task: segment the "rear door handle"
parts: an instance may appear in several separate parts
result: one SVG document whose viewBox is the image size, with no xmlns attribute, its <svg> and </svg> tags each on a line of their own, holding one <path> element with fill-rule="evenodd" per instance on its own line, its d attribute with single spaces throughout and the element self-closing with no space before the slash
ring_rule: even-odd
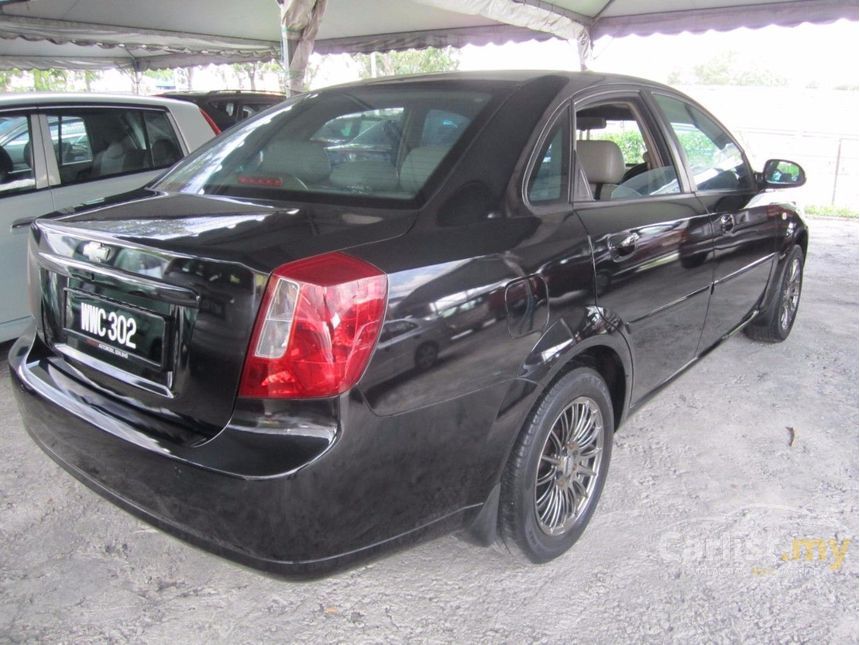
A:
<svg viewBox="0 0 860 645">
<path fill-rule="evenodd" d="M 726 214 L 721 216 L 720 221 L 720 226 L 723 233 L 730 233 L 735 227 L 735 219 L 733 214 Z"/>
<path fill-rule="evenodd" d="M 638 233 L 634 232 L 623 237 L 619 237 L 610 239 L 609 248 L 611 256 L 615 259 L 621 259 L 632 255 L 635 251 L 638 245 L 638 241 L 640 237 Z"/>
<path fill-rule="evenodd" d="M 29 227 L 36 218 L 34 215 L 30 217 L 24 217 L 14 220 L 10 226 L 10 230 L 15 231 L 15 230 Z"/>
</svg>

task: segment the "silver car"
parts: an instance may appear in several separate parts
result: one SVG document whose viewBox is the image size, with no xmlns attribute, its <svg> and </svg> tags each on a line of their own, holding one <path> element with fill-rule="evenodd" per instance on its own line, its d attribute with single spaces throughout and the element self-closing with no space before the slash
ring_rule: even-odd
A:
<svg viewBox="0 0 860 645">
<path fill-rule="evenodd" d="M 181 158 L 214 136 L 215 132 L 194 104 L 166 99 L 124 96 L 58 94 L 9 94 L 0 96 L 0 343 L 15 338 L 25 329 L 29 317 L 25 283 L 27 225 L 36 217 L 140 188 Z"/>
</svg>

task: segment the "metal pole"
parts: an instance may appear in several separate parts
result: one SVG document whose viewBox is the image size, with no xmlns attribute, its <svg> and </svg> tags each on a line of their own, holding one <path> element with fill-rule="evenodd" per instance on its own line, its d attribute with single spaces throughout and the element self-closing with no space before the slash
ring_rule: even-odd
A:
<svg viewBox="0 0 860 645">
<path fill-rule="evenodd" d="M 843 139 L 839 137 L 838 143 L 833 186 L 831 202 L 831 206 L 835 206 L 837 193 L 839 172 L 840 171 L 842 147 Z"/>
</svg>

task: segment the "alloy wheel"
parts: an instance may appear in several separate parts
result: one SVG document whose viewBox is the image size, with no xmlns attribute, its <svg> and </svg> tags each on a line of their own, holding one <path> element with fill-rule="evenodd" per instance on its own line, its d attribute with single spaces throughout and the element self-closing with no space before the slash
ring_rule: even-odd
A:
<svg viewBox="0 0 860 645">
<path fill-rule="evenodd" d="M 799 258 L 794 258 L 789 268 L 789 273 L 783 293 L 780 308 L 780 325 L 783 330 L 787 330 L 790 326 L 796 314 L 799 303 L 801 287 L 801 263 Z"/>
<path fill-rule="evenodd" d="M 597 482 L 602 453 L 604 427 L 603 416 L 597 403 L 589 397 L 581 396 L 572 401 L 557 417 L 546 438 L 536 472 L 534 506 L 537 522 L 542 531 L 549 535 L 559 535 L 567 531 L 588 505 Z"/>
</svg>

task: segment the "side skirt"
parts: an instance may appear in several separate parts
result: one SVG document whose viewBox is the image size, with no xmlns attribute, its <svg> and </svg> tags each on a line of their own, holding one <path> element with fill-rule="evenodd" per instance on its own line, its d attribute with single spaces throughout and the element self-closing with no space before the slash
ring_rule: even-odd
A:
<svg viewBox="0 0 860 645">
<path fill-rule="evenodd" d="M 718 340 L 680 368 L 661 384 L 645 395 L 629 408 L 622 421 L 625 421 L 642 406 L 674 382 L 677 378 L 727 340 L 741 331 L 758 316 L 761 310 L 757 307 L 752 310 L 738 325 L 718 339 Z"/>
</svg>

